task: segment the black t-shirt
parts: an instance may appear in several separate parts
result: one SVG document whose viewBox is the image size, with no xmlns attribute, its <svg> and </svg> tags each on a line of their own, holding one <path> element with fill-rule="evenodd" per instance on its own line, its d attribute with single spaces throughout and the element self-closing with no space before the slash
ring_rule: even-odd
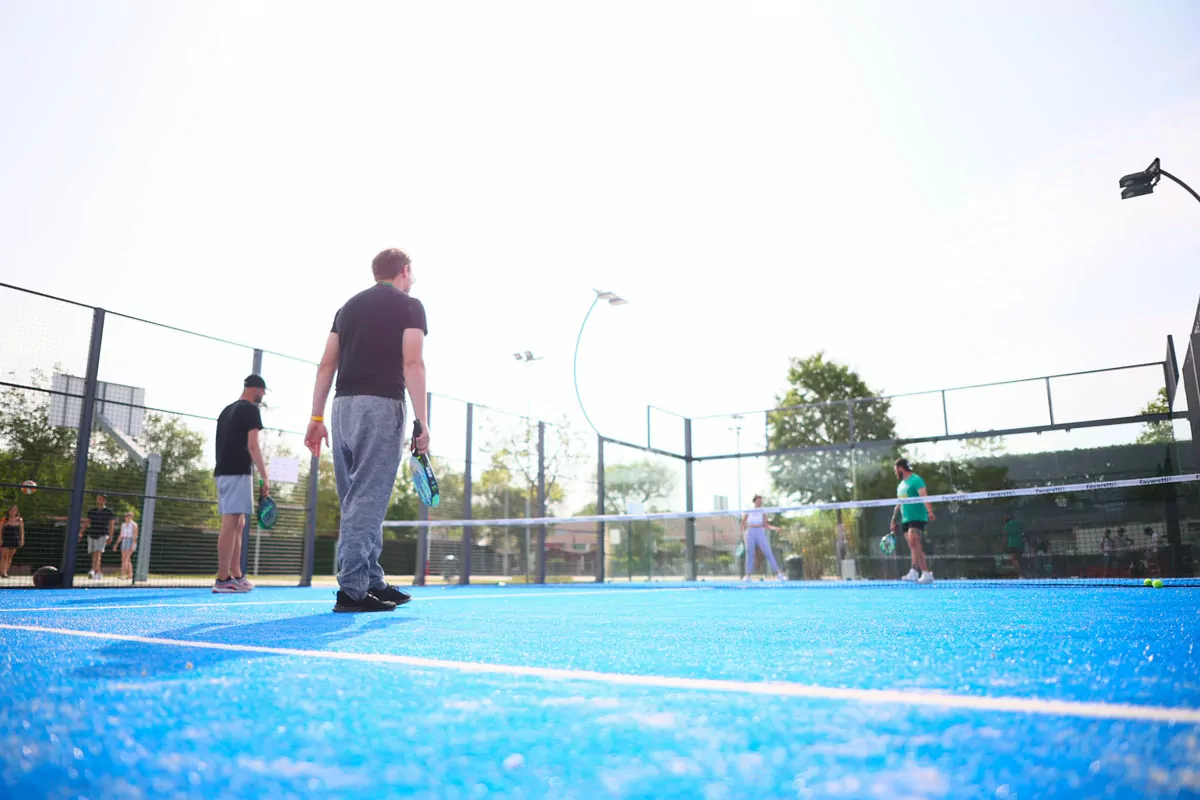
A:
<svg viewBox="0 0 1200 800">
<path fill-rule="evenodd" d="M 261 430 L 263 426 L 258 406 L 244 399 L 240 399 L 225 408 L 218 418 L 216 438 L 216 467 L 213 475 L 251 475 L 252 462 L 248 448 L 248 435 L 251 430 Z"/>
<path fill-rule="evenodd" d="M 339 338 L 339 356 L 335 396 L 369 395 L 403 400 L 405 385 L 403 371 L 402 336 L 406 329 L 418 329 L 428 334 L 425 311 L 420 301 L 387 283 L 379 283 L 353 296 L 336 314 L 332 328 Z"/>
<path fill-rule="evenodd" d="M 90 537 L 107 537 L 109 534 L 109 524 L 115 517 L 115 513 L 108 507 L 103 508 L 95 507 L 88 510 L 87 515 L 90 523 L 85 533 Z"/>
</svg>

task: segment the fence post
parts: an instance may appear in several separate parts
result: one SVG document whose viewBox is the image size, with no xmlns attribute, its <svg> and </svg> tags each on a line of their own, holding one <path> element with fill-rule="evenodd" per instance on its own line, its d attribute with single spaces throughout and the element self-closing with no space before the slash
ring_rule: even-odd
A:
<svg viewBox="0 0 1200 800">
<path fill-rule="evenodd" d="M 306 499 L 306 516 L 305 535 L 303 547 L 302 568 L 299 585 L 305 587 L 311 586 L 314 566 L 318 503 L 320 458 L 313 455 L 310 460 L 310 473 L 308 481 L 308 495 Z"/>
<path fill-rule="evenodd" d="M 72 588 L 79 533 L 82 519 L 90 443 L 98 384 L 98 373 L 102 344 L 105 313 L 102 308 L 94 308 L 84 391 L 76 448 L 76 457 L 72 485 L 72 493 L 65 536 L 63 559 L 61 566 L 61 587 Z"/>
<path fill-rule="evenodd" d="M 689 514 L 685 521 L 685 546 L 686 560 L 684 577 L 686 581 L 695 581 L 697 577 L 695 545 L 695 517 L 689 515 L 694 509 L 694 492 L 692 442 L 692 418 L 685 418 L 685 473 L 686 495 L 686 509 Z"/>
<path fill-rule="evenodd" d="M 413 586 L 424 586 L 428 559 L 428 528 L 420 525 L 417 529 L 416 560 Z M 425 504 L 418 500 L 418 520 L 427 521 L 429 517 L 429 512 Z M 430 419 L 431 415 L 432 393 L 426 392 L 426 425 L 431 425 Z"/>
<path fill-rule="evenodd" d="M 463 510 L 462 519 L 467 520 L 473 519 L 472 508 L 472 461 L 473 439 L 473 403 L 466 403 L 466 442 L 465 465 L 463 481 Z M 470 583 L 471 560 L 471 546 L 473 539 L 473 528 L 468 526 L 462 529 L 461 546 L 461 562 L 459 584 L 466 585 Z"/>
<path fill-rule="evenodd" d="M 597 434 L 598 449 L 596 514 L 600 516 L 605 514 L 604 439 Z M 597 521 L 597 553 L 596 582 L 601 583 L 605 582 L 606 559 L 605 544 L 605 525 L 604 521 Z"/>
<path fill-rule="evenodd" d="M 161 468 L 161 455 L 152 453 L 147 456 L 146 464 L 147 474 L 144 490 L 145 494 L 141 524 L 138 539 L 137 559 L 134 582 L 147 582 L 149 577 L 156 506 L 157 484 Z"/>
<path fill-rule="evenodd" d="M 248 563 L 248 557 L 250 542 L 251 524 L 254 514 L 247 514 L 244 522 L 240 560 L 240 571 L 242 576 L 247 575 Z M 263 351 L 257 348 L 253 350 L 252 373 L 260 375 L 262 370 Z M 252 494 L 252 499 L 257 496 L 256 488 Z"/>
<path fill-rule="evenodd" d="M 544 518 L 546 514 L 545 456 L 545 425 L 544 421 L 538 421 L 538 437 L 537 510 L 538 516 Z M 541 523 L 538 527 L 537 540 L 537 583 L 542 584 L 546 582 L 546 556 L 545 551 L 546 529 L 545 525 Z"/>
</svg>

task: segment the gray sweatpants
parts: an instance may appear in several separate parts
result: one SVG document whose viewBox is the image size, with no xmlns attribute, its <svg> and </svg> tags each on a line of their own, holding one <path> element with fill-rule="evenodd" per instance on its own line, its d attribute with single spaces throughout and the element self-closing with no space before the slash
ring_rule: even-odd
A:
<svg viewBox="0 0 1200 800">
<path fill-rule="evenodd" d="M 405 411 L 403 401 L 374 396 L 336 396 L 332 409 L 332 450 L 341 515 L 338 549 L 339 570 L 338 579 L 341 589 L 352 599 L 361 600 L 369 590 L 382 589 L 387 585 L 379 561 L 382 550 L 382 527 L 398 473 L 404 441 Z"/>
</svg>

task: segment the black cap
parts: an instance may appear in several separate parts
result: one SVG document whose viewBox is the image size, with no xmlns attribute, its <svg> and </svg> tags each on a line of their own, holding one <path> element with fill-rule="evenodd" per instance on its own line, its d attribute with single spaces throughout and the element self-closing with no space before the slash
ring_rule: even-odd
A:
<svg viewBox="0 0 1200 800">
<path fill-rule="evenodd" d="M 902 468 L 907 471 L 913 471 L 910 465 L 908 460 L 905 458 L 899 458 L 894 461 L 895 466 Z"/>
<path fill-rule="evenodd" d="M 256 388 L 266 390 L 266 384 L 262 377 L 256 374 L 250 374 L 245 380 L 243 385 L 247 388 Z"/>
</svg>

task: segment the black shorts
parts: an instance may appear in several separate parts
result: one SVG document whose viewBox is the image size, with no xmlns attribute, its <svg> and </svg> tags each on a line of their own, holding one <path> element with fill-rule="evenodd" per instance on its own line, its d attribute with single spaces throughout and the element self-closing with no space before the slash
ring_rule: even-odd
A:
<svg viewBox="0 0 1200 800">
<path fill-rule="evenodd" d="M 924 532 L 926 525 L 926 521 L 910 521 L 902 524 L 902 528 L 906 531 L 913 530 L 917 530 Z"/>
<path fill-rule="evenodd" d="M 1020 545 L 1008 545 L 1005 549 L 1009 554 L 1016 555 L 1022 555 L 1024 552 L 1024 547 Z"/>
</svg>

